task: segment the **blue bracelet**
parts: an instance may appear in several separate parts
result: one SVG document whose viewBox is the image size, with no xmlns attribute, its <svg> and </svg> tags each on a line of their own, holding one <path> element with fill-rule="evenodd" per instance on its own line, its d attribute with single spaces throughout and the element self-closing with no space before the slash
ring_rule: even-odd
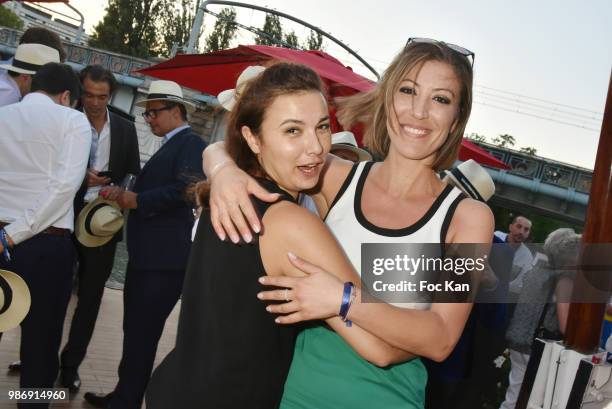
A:
<svg viewBox="0 0 612 409">
<path fill-rule="evenodd" d="M 347 315 L 351 306 L 353 299 L 352 295 L 354 290 L 354 284 L 351 282 L 344 283 L 344 288 L 342 302 L 339 313 L 339 315 L 344 322 L 345 322 L 347 327 L 350 327 L 352 324 L 351 320 L 347 320 Z"/>
<path fill-rule="evenodd" d="M 6 232 L 3 227 L 1 230 L 0 228 L 0 241 L 2 244 L 4 249 L 3 250 L 3 255 L 7 263 L 11 261 L 11 257 L 9 249 L 9 245 Z"/>
</svg>

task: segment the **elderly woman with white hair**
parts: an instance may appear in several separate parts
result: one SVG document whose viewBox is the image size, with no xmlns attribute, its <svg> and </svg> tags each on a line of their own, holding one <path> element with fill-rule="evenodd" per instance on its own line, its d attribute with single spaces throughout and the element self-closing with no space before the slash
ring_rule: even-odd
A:
<svg viewBox="0 0 612 409">
<path fill-rule="evenodd" d="M 518 397 L 528 361 L 532 343 L 536 336 L 551 339 L 561 339 L 565 331 L 569 309 L 569 297 L 571 293 L 573 280 L 575 275 L 581 240 L 581 236 L 575 233 L 573 229 L 567 228 L 561 228 L 550 233 L 546 239 L 543 247 L 544 255 L 540 254 L 533 268 L 527 273 L 517 305 L 506 333 L 506 337 L 509 346 L 511 363 L 511 371 L 509 375 L 509 386 L 507 390 L 505 400 L 499 409 L 509 409 L 514 408 Z"/>
</svg>

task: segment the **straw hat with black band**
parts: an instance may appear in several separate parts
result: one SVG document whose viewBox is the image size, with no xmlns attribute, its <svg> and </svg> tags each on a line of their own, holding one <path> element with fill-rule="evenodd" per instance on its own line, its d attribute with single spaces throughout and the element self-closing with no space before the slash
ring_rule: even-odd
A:
<svg viewBox="0 0 612 409">
<path fill-rule="evenodd" d="M 485 169 L 472 159 L 462 163 L 455 168 L 444 171 L 444 179 L 461 190 L 472 198 L 486 203 L 495 193 L 495 185 L 491 177 Z"/>
<path fill-rule="evenodd" d="M 353 152 L 358 155 L 358 161 L 372 161 L 372 155 L 364 149 L 358 147 L 357 142 L 353 133 L 349 131 L 342 131 L 332 134 L 331 141 L 332 144 L 331 149 L 331 153 L 334 153 L 334 150 L 338 149 L 345 150 Z"/>
<path fill-rule="evenodd" d="M 0 269 L 0 332 L 5 332 L 18 326 L 27 315 L 30 308 L 31 302 L 30 292 L 26 283 L 19 275 L 9 271 Z"/>
<path fill-rule="evenodd" d="M 236 88 L 232 89 L 225 90 L 218 94 L 217 98 L 219 102 L 226 110 L 231 111 L 236 103 L 237 99 L 240 95 L 240 93 L 249 80 L 253 79 L 263 72 L 266 68 L 262 66 L 249 66 L 241 73 L 237 80 L 236 84 Z"/>
<path fill-rule="evenodd" d="M 158 101 L 167 101 L 176 103 L 184 106 L 188 114 L 195 112 L 196 108 L 195 104 L 186 100 L 183 96 L 183 93 L 181 88 L 176 82 L 164 80 L 159 80 L 157 81 L 152 81 L 150 85 L 148 94 L 146 99 L 136 102 L 135 106 L 146 108 L 147 102 Z"/>
<path fill-rule="evenodd" d="M 22 44 L 18 46 L 15 55 L 11 64 L 4 64 L 0 65 L 1 68 L 18 73 L 33 75 L 44 65 L 51 62 L 60 63 L 60 56 L 58 50 L 41 44 L 29 43 L 31 44 Z"/>
<path fill-rule="evenodd" d="M 123 226 L 124 220 L 121 209 L 116 202 L 107 200 L 99 196 L 97 199 L 87 204 L 79 214 L 75 227 L 75 236 L 80 243 L 87 247 L 98 247 L 103 245 L 110 241 Z"/>
</svg>

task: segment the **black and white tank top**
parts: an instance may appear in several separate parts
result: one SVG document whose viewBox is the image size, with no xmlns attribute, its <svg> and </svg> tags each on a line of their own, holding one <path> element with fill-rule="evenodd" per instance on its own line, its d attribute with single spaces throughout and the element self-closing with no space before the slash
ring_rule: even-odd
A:
<svg viewBox="0 0 612 409">
<path fill-rule="evenodd" d="M 327 215 L 325 221 L 341 245 L 357 272 L 361 275 L 361 243 L 443 243 L 455 210 L 460 201 L 466 197 L 458 188 L 447 185 L 422 218 L 410 226 L 397 229 L 382 228 L 373 224 L 365 218 L 361 208 L 362 195 L 365 182 L 374 162 L 361 162 L 354 165 L 333 202 Z M 405 308 L 428 309 L 430 304 L 421 302 L 394 304 Z"/>
</svg>

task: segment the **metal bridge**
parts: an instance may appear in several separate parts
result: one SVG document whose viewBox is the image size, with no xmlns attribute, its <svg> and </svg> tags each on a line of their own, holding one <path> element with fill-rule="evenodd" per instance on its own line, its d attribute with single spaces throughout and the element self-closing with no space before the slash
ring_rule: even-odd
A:
<svg viewBox="0 0 612 409">
<path fill-rule="evenodd" d="M 490 203 L 518 212 L 531 212 L 578 225 L 584 225 L 592 178 L 592 171 L 587 169 L 559 162 L 545 158 L 521 153 L 510 149 L 502 148 L 487 143 L 473 141 L 488 152 L 508 165 L 511 169 L 505 170 L 486 168 L 496 184 L 496 191 Z"/>
</svg>

